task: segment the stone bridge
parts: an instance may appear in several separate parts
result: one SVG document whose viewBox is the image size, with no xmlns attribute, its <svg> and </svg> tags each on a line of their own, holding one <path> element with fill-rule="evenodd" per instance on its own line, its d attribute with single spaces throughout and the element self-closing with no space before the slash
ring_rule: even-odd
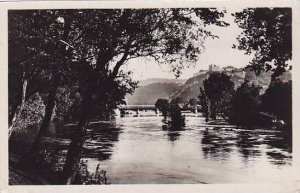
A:
<svg viewBox="0 0 300 193">
<path fill-rule="evenodd" d="M 117 108 L 121 111 L 120 112 L 124 114 L 125 113 L 129 111 L 136 111 L 136 112 L 138 115 L 140 111 L 155 111 L 156 115 L 157 113 L 158 115 L 159 111 L 155 106 L 156 105 L 121 105 Z M 190 111 L 196 113 L 198 113 L 199 109 L 200 108 L 196 106 L 194 107 L 183 107 L 182 106 L 181 111 Z"/>
</svg>

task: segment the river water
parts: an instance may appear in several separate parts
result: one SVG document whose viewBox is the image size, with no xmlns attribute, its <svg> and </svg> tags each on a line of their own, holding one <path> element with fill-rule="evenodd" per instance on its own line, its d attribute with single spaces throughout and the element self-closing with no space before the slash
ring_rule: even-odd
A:
<svg viewBox="0 0 300 193">
<path fill-rule="evenodd" d="M 105 170 L 112 184 L 164 184 L 173 183 L 177 184 L 206 183 L 284 183 L 289 181 L 292 177 L 291 167 L 292 163 L 292 151 L 290 138 L 275 129 L 258 129 L 252 130 L 229 125 L 220 121 L 213 123 L 206 123 L 203 117 L 198 114 L 185 114 L 186 120 L 186 126 L 179 129 L 171 129 L 163 125 L 161 116 L 154 115 L 118 117 L 113 121 L 92 123 L 87 133 L 86 140 L 83 150 L 82 160 L 87 161 L 88 169 L 93 173 L 99 163 L 101 169 Z M 47 144 L 46 149 L 56 149 L 61 156 L 65 155 L 70 141 L 70 132 L 74 131 L 75 124 L 67 125 L 60 127 L 52 123 L 49 128 L 48 135 L 45 139 Z M 29 145 L 20 144 L 17 146 L 12 144 L 9 149 L 21 150 Z M 26 136 L 20 138 L 22 142 L 33 134 Z"/>
<path fill-rule="evenodd" d="M 84 146 L 83 159 L 88 161 L 89 170 L 94 171 L 98 163 L 100 163 L 100 167 L 106 171 L 111 180 L 112 184 L 129 184 L 160 183 L 164 184 L 173 183 L 257 183 L 271 182 L 280 183 L 291 178 L 291 166 L 292 162 L 291 149 L 286 138 L 277 131 L 264 129 L 252 130 L 242 129 L 235 126 L 225 124 L 215 123 L 206 124 L 203 117 L 198 116 L 194 114 L 186 114 L 186 127 L 179 129 L 169 129 L 163 126 L 162 121 L 162 117 L 158 116 L 122 117 L 117 117 L 115 121 L 98 124 L 96 124 L 89 129 L 86 143 Z"/>
</svg>

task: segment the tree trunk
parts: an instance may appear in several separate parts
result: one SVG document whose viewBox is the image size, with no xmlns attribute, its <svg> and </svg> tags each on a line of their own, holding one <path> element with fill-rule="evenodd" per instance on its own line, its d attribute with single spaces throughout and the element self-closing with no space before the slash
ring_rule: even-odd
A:
<svg viewBox="0 0 300 193">
<path fill-rule="evenodd" d="M 12 125 L 14 119 L 15 120 L 16 119 L 15 116 L 18 109 L 20 105 L 18 104 L 12 104 L 9 110 L 9 123 L 8 121 L 9 127 Z"/>
<path fill-rule="evenodd" d="M 39 132 L 35 140 L 31 146 L 31 148 L 29 154 L 31 156 L 37 154 L 40 149 L 43 137 L 44 137 L 46 133 L 50 123 L 53 111 L 55 104 L 55 97 L 57 90 L 57 88 L 59 87 L 55 86 L 54 87 L 50 89 L 47 99 L 47 102 L 45 111 L 45 115 L 42 122 Z"/>
<path fill-rule="evenodd" d="M 68 151 L 66 158 L 66 160 L 63 171 L 63 178 L 62 180 L 63 184 L 72 184 L 77 173 L 81 157 L 81 151 L 85 141 L 87 126 L 88 128 L 89 123 L 88 119 L 83 116 L 79 122 L 76 130 L 72 138 L 72 140 L 69 146 Z"/>
<path fill-rule="evenodd" d="M 27 86 L 28 82 L 26 78 L 23 82 L 22 93 L 22 95 L 20 107 L 18 107 L 12 119 L 11 124 L 9 128 L 9 139 L 12 133 L 15 128 L 15 126 L 17 122 L 20 118 L 25 105 L 25 101 L 26 95 Z"/>
<path fill-rule="evenodd" d="M 210 102 L 209 112 L 209 116 L 212 120 L 216 120 L 216 115 L 217 117 L 216 110 L 216 106 L 215 102 L 210 101 L 212 102 Z"/>
<path fill-rule="evenodd" d="M 64 184 L 72 184 L 75 178 L 77 172 L 79 168 L 79 163 L 80 163 L 82 147 L 83 147 L 86 137 L 86 131 L 90 121 L 91 110 L 94 104 L 93 103 L 91 90 L 92 92 L 93 88 L 89 87 L 85 88 L 89 88 L 83 91 L 82 91 L 81 95 L 83 99 L 81 103 L 80 108 L 81 115 L 78 121 L 79 121 L 77 126 L 76 129 L 72 135 L 70 145 L 69 145 L 65 163 L 63 170 L 61 182 Z"/>
</svg>

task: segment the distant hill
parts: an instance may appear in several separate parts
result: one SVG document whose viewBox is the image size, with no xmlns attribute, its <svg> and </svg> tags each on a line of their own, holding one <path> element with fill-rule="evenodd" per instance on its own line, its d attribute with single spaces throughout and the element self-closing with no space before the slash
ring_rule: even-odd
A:
<svg viewBox="0 0 300 193">
<path fill-rule="evenodd" d="M 263 94 L 269 86 L 271 82 L 271 76 L 273 72 L 272 71 L 264 72 L 263 72 L 258 76 L 253 72 L 252 71 L 248 71 L 245 75 L 245 79 L 246 79 L 255 85 L 258 85 L 262 87 L 260 91 L 260 94 Z M 284 82 L 286 82 L 290 80 L 292 80 L 291 73 L 290 71 L 287 71 L 277 78 Z"/>
<path fill-rule="evenodd" d="M 197 98 L 200 92 L 200 87 L 203 87 L 203 81 L 209 76 L 209 72 L 205 72 L 192 77 L 187 80 L 178 79 L 149 79 L 140 81 L 140 87 L 136 89 L 134 95 L 127 95 L 126 97 L 128 104 L 133 105 L 153 105 L 158 98 L 164 98 L 171 99 L 177 97 L 181 98 L 182 102 L 185 103 L 190 100 L 188 99 Z M 271 81 L 272 72 L 263 72 L 258 76 L 253 72 L 249 70 L 246 70 L 244 75 L 241 74 L 241 72 L 237 73 L 230 73 L 231 80 L 234 82 L 236 88 L 241 85 L 246 78 L 251 83 L 258 85 L 262 87 L 261 94 L 263 94 L 268 87 Z M 278 78 L 285 82 L 291 80 L 291 72 L 286 72 Z"/>
<path fill-rule="evenodd" d="M 139 81 L 139 85 L 140 87 L 148 85 L 155 83 L 171 83 L 184 84 L 186 81 L 186 79 L 172 79 L 156 78 L 149 78 L 151 79 L 141 80 Z"/>
<path fill-rule="evenodd" d="M 177 97 L 181 98 L 181 101 L 184 102 L 188 102 L 189 100 L 190 99 L 195 98 L 199 95 L 200 89 L 200 87 L 203 87 L 203 81 L 207 78 L 207 74 L 202 74 L 191 78 L 187 80 L 183 86 L 176 92 L 173 93 L 171 97 L 173 98 Z"/>
<path fill-rule="evenodd" d="M 129 105 L 154 105 L 156 102 L 158 98 L 163 98 L 170 99 L 170 95 L 175 92 L 179 89 L 181 88 L 182 84 L 178 83 L 174 83 L 170 82 L 171 83 L 154 83 L 143 86 L 141 86 L 135 90 L 134 94 L 132 95 L 128 95 L 126 96 L 127 102 Z"/>
<path fill-rule="evenodd" d="M 198 96 L 200 92 L 200 87 L 203 87 L 203 81 L 208 77 L 209 73 L 207 72 L 208 73 L 198 75 L 191 78 L 186 81 L 186 82 L 177 92 L 173 93 L 171 97 L 173 98 L 177 97 L 181 98 L 182 102 L 185 103 L 189 101 L 189 99 L 193 98 L 197 99 Z M 245 79 L 254 84 L 254 85 L 258 85 L 262 87 L 261 90 L 261 94 L 263 94 L 268 87 L 271 81 L 271 77 L 272 73 L 271 71 L 267 72 L 262 72 L 258 77 L 254 72 L 250 71 L 246 71 L 244 77 L 240 74 L 236 74 L 232 73 L 230 76 L 232 81 L 234 82 L 235 88 L 235 89 L 243 83 Z M 278 78 L 285 82 L 291 80 L 291 72 L 287 72 L 282 75 Z"/>
<path fill-rule="evenodd" d="M 200 87 L 203 87 L 203 82 L 209 75 L 210 74 L 206 73 L 191 78 L 187 80 L 185 84 L 182 87 L 182 88 L 172 95 L 172 98 L 178 97 L 181 98 L 182 102 L 185 103 L 189 101 L 189 99 L 195 98 L 196 100 L 200 92 Z M 240 85 L 241 85 L 244 80 L 244 79 L 239 76 L 234 75 L 230 77 L 232 78 L 231 79 L 234 83 L 236 88 Z"/>
</svg>

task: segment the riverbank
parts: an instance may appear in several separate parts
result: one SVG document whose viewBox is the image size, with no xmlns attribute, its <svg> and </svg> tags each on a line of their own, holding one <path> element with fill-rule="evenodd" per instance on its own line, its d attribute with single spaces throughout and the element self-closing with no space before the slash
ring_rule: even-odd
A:
<svg viewBox="0 0 300 193">
<path fill-rule="evenodd" d="M 14 170 L 10 168 L 9 171 L 9 185 L 29 185 L 33 184 L 33 182 L 27 178 L 21 175 L 20 175 L 14 171 Z"/>
<path fill-rule="evenodd" d="M 9 185 L 47 185 L 50 183 L 46 181 L 48 180 L 43 179 L 42 177 L 35 174 L 30 173 L 30 172 L 23 169 L 22 168 L 20 162 L 20 158 L 16 155 L 12 153 L 10 153 L 10 157 L 9 160 L 10 164 L 9 171 Z"/>
<path fill-rule="evenodd" d="M 9 185 L 47 185 L 48 183 L 42 180 L 32 177 L 32 174 L 26 173 L 28 172 L 22 171 L 17 169 L 9 168 Z"/>
</svg>

